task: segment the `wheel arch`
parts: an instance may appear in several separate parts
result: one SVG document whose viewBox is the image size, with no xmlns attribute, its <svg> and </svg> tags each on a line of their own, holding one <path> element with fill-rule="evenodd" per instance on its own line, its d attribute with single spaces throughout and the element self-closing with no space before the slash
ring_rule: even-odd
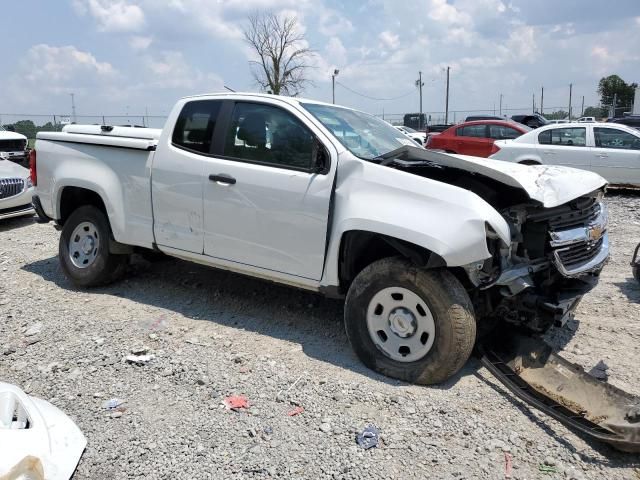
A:
<svg viewBox="0 0 640 480">
<path fill-rule="evenodd" d="M 339 292 L 344 295 L 356 276 L 369 265 L 378 260 L 389 257 L 398 256 L 405 258 L 418 266 L 426 268 L 435 268 L 446 267 L 446 262 L 441 256 L 426 248 L 401 239 L 379 233 L 359 230 L 351 230 L 343 233 L 340 244 L 338 266 Z"/>
</svg>

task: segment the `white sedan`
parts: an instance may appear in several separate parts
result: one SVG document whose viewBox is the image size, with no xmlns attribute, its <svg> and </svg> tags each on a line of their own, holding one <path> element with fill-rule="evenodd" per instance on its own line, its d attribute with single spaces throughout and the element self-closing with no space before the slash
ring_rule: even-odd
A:
<svg viewBox="0 0 640 480">
<path fill-rule="evenodd" d="M 550 125 L 532 131 L 512 140 L 495 141 L 493 149 L 493 154 L 488 158 L 525 164 L 563 165 L 592 171 L 599 174 L 612 184 L 640 185 L 640 132 L 624 125 L 612 123 L 569 123 L 571 124 Z"/>
<path fill-rule="evenodd" d="M 417 131 L 414 129 L 409 127 L 396 125 L 395 128 L 403 133 L 421 145 L 424 146 L 426 142 L 426 133 Z"/>
<path fill-rule="evenodd" d="M 30 178 L 29 170 L 9 160 L 5 152 L 0 152 L 0 220 L 15 217 L 26 215 L 33 215 L 35 212 L 32 206 L 33 187 Z"/>
</svg>

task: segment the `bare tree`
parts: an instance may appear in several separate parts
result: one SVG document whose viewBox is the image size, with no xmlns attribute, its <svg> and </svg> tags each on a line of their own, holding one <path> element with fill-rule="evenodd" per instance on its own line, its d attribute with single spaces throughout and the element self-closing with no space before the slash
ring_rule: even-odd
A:
<svg viewBox="0 0 640 480">
<path fill-rule="evenodd" d="M 311 82 L 306 75 L 306 71 L 311 67 L 308 62 L 313 55 L 312 51 L 305 47 L 304 37 L 298 30 L 297 18 L 293 17 L 280 17 L 273 13 L 262 13 L 250 16 L 248 28 L 244 33 L 245 40 L 255 51 L 259 57 L 259 61 L 250 61 L 252 72 L 257 83 L 263 90 L 276 94 L 295 96 L 302 92 L 305 86 Z"/>
</svg>

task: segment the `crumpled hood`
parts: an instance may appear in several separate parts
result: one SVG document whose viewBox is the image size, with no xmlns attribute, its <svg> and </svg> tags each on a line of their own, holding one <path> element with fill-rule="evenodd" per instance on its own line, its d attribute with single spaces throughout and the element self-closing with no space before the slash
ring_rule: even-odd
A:
<svg viewBox="0 0 640 480">
<path fill-rule="evenodd" d="M 5 160 L 0 158 L 0 178 L 27 178 L 29 175 L 29 170 L 9 160 Z"/>
<path fill-rule="evenodd" d="M 412 159 L 429 161 L 439 165 L 463 170 L 480 174 L 512 187 L 522 189 L 532 199 L 540 202 L 547 208 L 556 207 L 601 188 L 607 184 L 606 180 L 596 173 L 567 167 L 542 165 L 538 166 L 530 166 L 490 159 L 461 155 L 448 154 L 414 147 L 402 147 L 407 149 L 407 156 Z"/>
</svg>

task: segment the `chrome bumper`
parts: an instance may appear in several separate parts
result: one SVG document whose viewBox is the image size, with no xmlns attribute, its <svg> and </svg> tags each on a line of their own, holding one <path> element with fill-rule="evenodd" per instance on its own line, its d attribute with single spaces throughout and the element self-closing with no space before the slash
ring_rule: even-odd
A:
<svg viewBox="0 0 640 480">
<path fill-rule="evenodd" d="M 600 202 L 600 211 L 597 217 L 585 227 L 550 232 L 551 239 L 550 244 L 553 249 L 553 260 L 554 264 L 561 274 L 567 277 L 575 277 L 596 272 L 602 269 L 609 256 L 609 241 L 607 229 L 608 221 L 608 213 L 605 205 Z"/>
</svg>

